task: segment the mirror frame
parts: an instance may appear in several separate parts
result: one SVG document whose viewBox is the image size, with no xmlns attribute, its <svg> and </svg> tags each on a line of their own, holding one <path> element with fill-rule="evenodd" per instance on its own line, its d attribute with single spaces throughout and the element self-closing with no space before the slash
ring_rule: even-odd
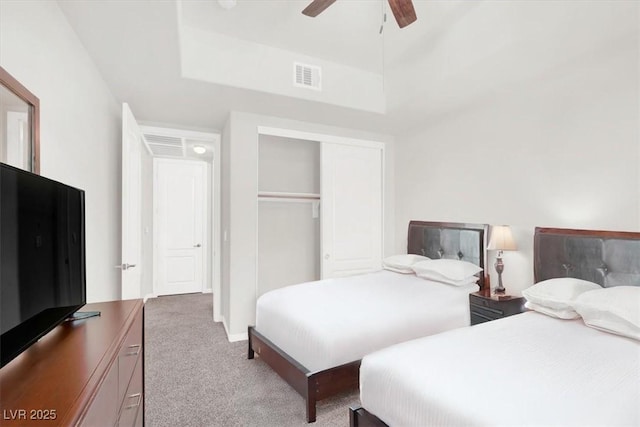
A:
<svg viewBox="0 0 640 427">
<path fill-rule="evenodd" d="M 4 68 L 0 67 L 0 84 L 26 102 L 30 107 L 31 147 L 31 168 L 30 172 L 40 174 L 40 128 L 39 123 L 40 107 L 39 99 L 16 79 L 7 72 Z"/>
</svg>

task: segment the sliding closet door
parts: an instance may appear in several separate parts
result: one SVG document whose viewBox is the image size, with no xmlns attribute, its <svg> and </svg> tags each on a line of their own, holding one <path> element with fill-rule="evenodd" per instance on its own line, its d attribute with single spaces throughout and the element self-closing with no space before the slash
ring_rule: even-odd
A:
<svg viewBox="0 0 640 427">
<path fill-rule="evenodd" d="M 382 248 L 382 202 L 383 186 L 382 147 L 326 143 L 322 143 L 321 152 L 321 208 L 322 230 L 322 278 L 345 276 L 379 269 L 381 264 Z"/>
</svg>

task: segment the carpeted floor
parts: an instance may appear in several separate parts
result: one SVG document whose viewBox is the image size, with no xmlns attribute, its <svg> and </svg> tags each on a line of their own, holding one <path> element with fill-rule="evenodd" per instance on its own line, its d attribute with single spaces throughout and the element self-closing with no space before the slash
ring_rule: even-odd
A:
<svg viewBox="0 0 640 427">
<path fill-rule="evenodd" d="M 306 426 L 303 398 L 257 357 L 253 360 L 247 360 L 247 342 L 228 343 L 222 323 L 215 323 L 212 319 L 212 294 L 191 294 L 187 295 L 161 297 L 148 300 L 145 307 L 145 410 L 146 426 L 153 427 L 221 426 L 228 427 L 252 426 L 269 427 Z M 353 392 L 319 402 L 317 408 L 317 422 L 310 425 L 315 427 L 348 426 L 348 406 L 358 404 L 358 391 Z"/>
</svg>

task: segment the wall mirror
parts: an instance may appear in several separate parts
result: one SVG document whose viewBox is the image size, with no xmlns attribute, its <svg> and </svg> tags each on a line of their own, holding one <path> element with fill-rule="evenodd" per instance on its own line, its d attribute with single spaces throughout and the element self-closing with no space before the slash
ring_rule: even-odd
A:
<svg viewBox="0 0 640 427">
<path fill-rule="evenodd" d="M 13 166 L 39 174 L 40 168 L 39 143 L 39 102 L 38 98 L 0 66 L 0 161 Z"/>
</svg>

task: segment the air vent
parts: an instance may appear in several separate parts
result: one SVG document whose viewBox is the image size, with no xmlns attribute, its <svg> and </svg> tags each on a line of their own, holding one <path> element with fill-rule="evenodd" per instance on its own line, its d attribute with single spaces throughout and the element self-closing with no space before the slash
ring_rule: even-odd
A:
<svg viewBox="0 0 640 427">
<path fill-rule="evenodd" d="M 321 69 L 319 66 L 315 66 L 294 62 L 294 86 L 307 88 L 317 90 L 321 90 Z"/>
<path fill-rule="evenodd" d="M 149 153 L 153 156 L 187 158 L 195 158 L 199 159 L 212 158 L 214 145 L 220 139 L 218 134 L 187 130 L 147 126 L 140 126 L 143 133 L 144 141 Z M 200 145 L 206 147 L 206 155 L 197 155 L 191 148 L 196 145 Z"/>
<path fill-rule="evenodd" d="M 148 132 L 144 132 L 144 137 L 151 154 L 157 156 L 176 156 L 181 157 L 184 155 L 182 139 L 178 137 L 157 134 Z"/>
<path fill-rule="evenodd" d="M 176 146 L 156 144 L 148 144 L 149 147 L 153 155 L 158 156 L 162 156 L 183 157 L 184 155 L 182 146 Z"/>
<path fill-rule="evenodd" d="M 181 146 L 182 144 L 181 138 L 169 136 L 146 133 L 143 135 L 149 144 L 158 144 L 176 146 Z"/>
</svg>

